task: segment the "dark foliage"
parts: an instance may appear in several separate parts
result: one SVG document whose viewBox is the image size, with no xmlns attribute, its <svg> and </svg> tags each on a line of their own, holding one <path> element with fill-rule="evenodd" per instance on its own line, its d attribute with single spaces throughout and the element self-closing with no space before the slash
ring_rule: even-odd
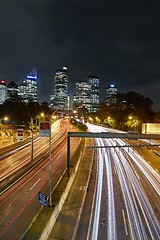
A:
<svg viewBox="0 0 160 240">
<path fill-rule="evenodd" d="M 39 103 L 35 102 L 31 102 L 27 104 L 23 102 L 19 99 L 14 99 L 14 101 L 9 100 L 5 101 L 3 105 L 0 105 L 0 114 L 2 119 L 4 116 L 8 116 L 10 124 L 20 124 L 29 125 L 31 120 L 31 118 L 35 118 L 36 117 L 42 112 L 46 115 L 51 115 L 53 111 L 49 108 L 47 104 L 44 104 L 40 105 Z"/>
<path fill-rule="evenodd" d="M 151 122 L 155 122 L 160 117 L 156 117 L 157 115 L 152 109 L 153 102 L 148 98 L 146 98 L 138 93 L 132 92 L 125 93 L 127 94 L 118 93 L 116 103 L 106 106 L 105 101 L 100 105 L 100 108 L 97 114 L 100 119 L 101 123 L 105 124 L 111 127 L 122 130 L 128 130 L 129 126 L 133 128 L 136 128 L 136 131 L 141 131 L 141 129 L 142 123 Z M 128 117 L 131 116 L 132 120 L 133 121 L 128 122 Z M 112 121 L 110 120 L 113 119 Z"/>
</svg>

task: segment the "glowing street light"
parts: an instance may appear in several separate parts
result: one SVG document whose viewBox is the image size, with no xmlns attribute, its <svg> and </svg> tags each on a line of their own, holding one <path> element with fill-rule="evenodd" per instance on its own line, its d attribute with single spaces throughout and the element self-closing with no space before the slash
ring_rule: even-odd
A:
<svg viewBox="0 0 160 240">
<path fill-rule="evenodd" d="M 5 116 L 4 119 L 5 123 L 6 122 L 9 120 L 8 116 Z"/>
<path fill-rule="evenodd" d="M 58 116 L 51 116 L 53 117 L 51 118 L 55 120 L 57 117 Z"/>
</svg>

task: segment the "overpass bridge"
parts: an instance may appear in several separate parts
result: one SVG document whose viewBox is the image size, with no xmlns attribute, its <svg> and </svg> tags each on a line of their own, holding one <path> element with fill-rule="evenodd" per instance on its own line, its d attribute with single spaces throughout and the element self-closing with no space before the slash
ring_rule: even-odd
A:
<svg viewBox="0 0 160 240">
<path fill-rule="evenodd" d="M 67 143 L 67 172 L 68 178 L 70 175 L 70 139 L 71 137 L 90 138 L 116 138 L 132 140 L 140 140 L 145 139 L 156 140 L 160 140 L 160 134 L 146 134 L 128 133 L 119 133 L 101 132 L 68 132 Z M 112 147 L 124 147 L 147 146 L 159 146 L 159 144 L 136 144 L 132 145 L 127 145 L 119 146 L 121 145 L 109 146 L 98 146 L 97 148 Z M 96 147 L 97 146 L 92 146 L 92 148 L 96 148 Z"/>
</svg>

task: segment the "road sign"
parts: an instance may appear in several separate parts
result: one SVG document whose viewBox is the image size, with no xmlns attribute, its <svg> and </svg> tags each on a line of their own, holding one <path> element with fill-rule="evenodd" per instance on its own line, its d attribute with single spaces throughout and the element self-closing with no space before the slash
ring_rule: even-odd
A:
<svg viewBox="0 0 160 240">
<path fill-rule="evenodd" d="M 38 198 L 39 202 L 45 206 L 47 205 L 47 196 L 44 194 L 40 192 L 38 192 Z"/>
<path fill-rule="evenodd" d="M 24 140 L 24 129 L 19 129 L 21 128 L 17 129 L 17 140 Z"/>
<path fill-rule="evenodd" d="M 48 121 L 44 121 L 46 122 L 40 122 L 39 125 L 39 135 L 42 137 L 49 137 L 50 135 L 50 122 Z"/>
</svg>

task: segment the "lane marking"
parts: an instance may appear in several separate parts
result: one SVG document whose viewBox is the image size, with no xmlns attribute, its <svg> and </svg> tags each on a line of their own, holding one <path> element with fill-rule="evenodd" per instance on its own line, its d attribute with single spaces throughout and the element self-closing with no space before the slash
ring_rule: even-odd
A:
<svg viewBox="0 0 160 240">
<path fill-rule="evenodd" d="M 36 183 L 30 188 L 30 191 L 36 186 L 41 179 L 40 177 L 37 181 L 38 182 L 34 182 Z"/>
<path fill-rule="evenodd" d="M 125 233 L 128 237 L 128 233 L 126 221 L 124 210 L 122 209 L 123 220 L 124 222 L 125 229 Z"/>
</svg>

